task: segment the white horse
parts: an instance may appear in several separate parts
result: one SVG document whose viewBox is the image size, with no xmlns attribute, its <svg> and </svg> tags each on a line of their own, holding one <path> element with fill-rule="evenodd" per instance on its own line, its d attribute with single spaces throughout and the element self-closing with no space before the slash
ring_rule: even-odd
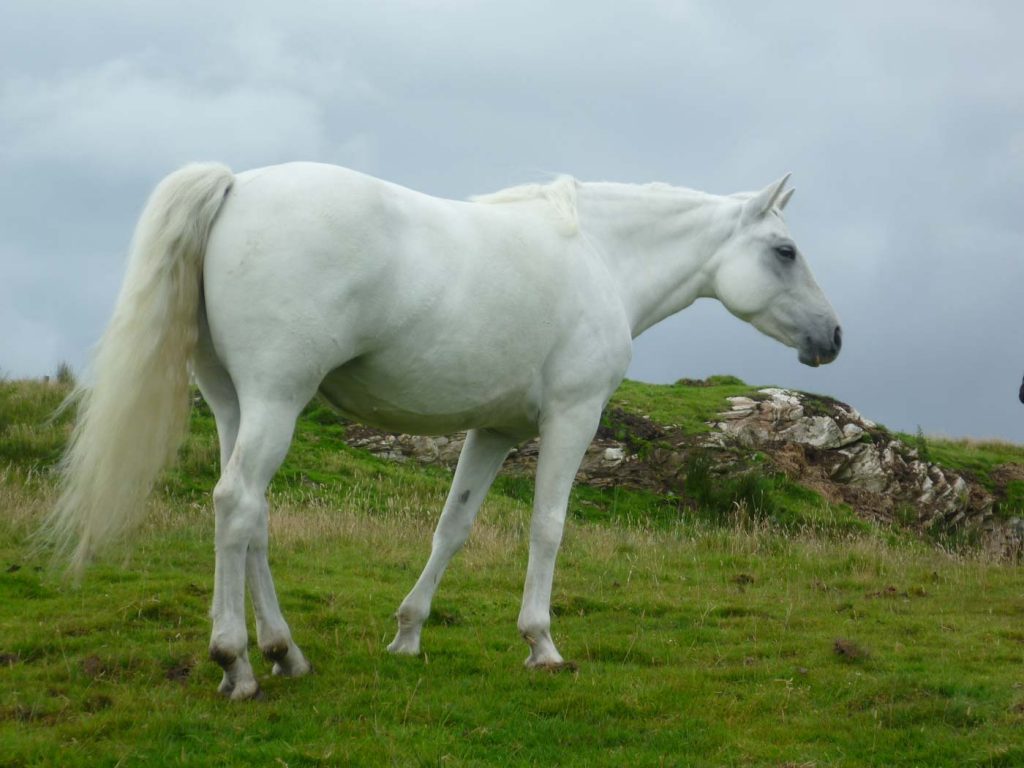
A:
<svg viewBox="0 0 1024 768">
<path fill-rule="evenodd" d="M 529 646 L 528 666 L 560 665 L 563 661 L 551 638 L 549 606 L 554 568 L 573 478 L 606 404 L 628 369 L 633 337 L 701 297 L 717 298 L 732 313 L 791 348 L 810 366 L 832 361 L 841 347 L 840 324 L 784 224 L 785 178 L 756 193 L 717 196 L 661 184 L 580 183 L 570 178 L 507 190 L 467 202 L 438 199 L 340 167 L 298 162 L 235 174 L 221 164 L 189 165 L 160 182 L 140 218 L 115 313 L 93 357 L 93 387 L 79 391 L 79 419 L 63 464 L 63 493 L 48 522 L 51 538 L 73 551 L 72 568 L 79 573 L 97 550 L 140 520 L 157 473 L 174 455 L 187 426 L 190 366 L 218 425 L 222 473 L 214 490 L 216 559 L 210 655 L 225 671 L 219 690 L 237 700 L 253 696 L 259 688 L 247 655 L 244 588 L 251 590 L 259 646 L 277 674 L 302 675 L 311 669 L 281 615 L 268 564 L 268 485 L 286 454 L 299 412 L 318 390 L 347 417 L 407 434 L 469 431 L 424 571 L 397 611 L 398 631 L 389 651 L 418 654 L 422 627 L 445 567 L 462 545 L 503 459 L 514 445 L 537 434 L 541 437 L 525 587 L 517 627 Z"/>
</svg>

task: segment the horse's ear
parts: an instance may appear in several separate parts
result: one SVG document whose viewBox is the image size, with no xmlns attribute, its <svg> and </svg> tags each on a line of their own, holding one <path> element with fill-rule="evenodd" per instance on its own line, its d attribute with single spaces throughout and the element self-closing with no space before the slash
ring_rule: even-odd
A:
<svg viewBox="0 0 1024 768">
<path fill-rule="evenodd" d="M 781 210 L 785 209 L 786 205 L 792 197 L 794 192 L 795 192 L 795 188 L 790 188 L 783 193 L 779 198 L 775 206 Z"/>
<path fill-rule="evenodd" d="M 762 217 L 769 212 L 779 199 L 785 185 L 791 174 L 787 173 L 783 178 L 776 182 L 767 186 L 747 201 L 744 206 L 744 217 L 750 220 Z"/>
</svg>

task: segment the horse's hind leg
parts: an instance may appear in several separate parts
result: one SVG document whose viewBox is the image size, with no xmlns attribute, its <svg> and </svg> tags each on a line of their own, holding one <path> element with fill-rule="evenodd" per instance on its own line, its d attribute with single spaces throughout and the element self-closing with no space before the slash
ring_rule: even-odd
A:
<svg viewBox="0 0 1024 768">
<path fill-rule="evenodd" d="M 291 639 L 289 629 L 280 611 L 267 558 L 268 530 L 268 514 L 265 503 L 247 551 L 245 570 L 256 617 L 257 638 L 264 655 L 274 662 L 273 673 L 296 677 L 309 671 L 310 666 Z M 240 410 L 237 392 L 229 373 L 217 356 L 210 335 L 204 312 L 200 321 L 200 331 L 194 362 L 197 382 L 216 419 L 219 440 L 222 472 L 226 469 L 234 449 L 240 423 Z M 225 672 L 224 688 L 229 689 L 234 687 Z"/>
<path fill-rule="evenodd" d="M 273 674 L 293 677 L 304 675 L 311 671 L 311 666 L 292 639 L 290 630 L 280 610 L 268 561 L 268 509 L 265 503 L 260 524 L 251 541 L 246 557 L 246 578 L 250 591 L 256 619 L 257 641 L 263 655 L 273 662 Z"/>
<path fill-rule="evenodd" d="M 515 442 L 512 438 L 486 430 L 473 430 L 468 434 L 444 508 L 434 535 L 430 557 L 420 577 L 397 611 L 398 631 L 388 650 L 393 653 L 413 655 L 419 654 L 421 628 L 429 614 L 433 595 L 450 560 L 466 541 L 476 514 L 506 455 Z"/>
<path fill-rule="evenodd" d="M 214 415 L 217 428 L 220 451 L 220 467 L 222 472 L 227 465 L 231 455 L 238 432 L 240 413 L 237 393 L 229 373 L 217 357 L 209 332 L 204 312 L 200 313 L 200 331 L 196 350 L 193 361 L 193 367 L 199 389 Z"/>
<path fill-rule="evenodd" d="M 216 518 L 216 563 L 210 655 L 225 670 L 220 690 L 234 699 L 250 698 L 258 692 L 258 686 L 247 656 L 247 636 L 245 622 L 245 582 L 248 575 L 257 621 L 257 635 L 262 651 L 275 660 L 275 671 L 300 675 L 310 667 L 292 640 L 289 629 L 280 613 L 267 560 L 267 540 L 268 506 L 265 493 L 271 479 L 286 455 L 301 405 L 295 402 L 248 400 L 240 399 L 240 419 L 237 436 L 230 456 L 214 491 Z"/>
</svg>

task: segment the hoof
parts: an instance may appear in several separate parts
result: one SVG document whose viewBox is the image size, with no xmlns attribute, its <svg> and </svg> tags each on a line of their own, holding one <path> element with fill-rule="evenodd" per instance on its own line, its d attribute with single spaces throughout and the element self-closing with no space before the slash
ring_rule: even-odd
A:
<svg viewBox="0 0 1024 768">
<path fill-rule="evenodd" d="M 529 668 L 560 668 L 565 663 L 553 642 L 548 631 L 545 629 L 537 632 L 521 631 L 522 636 L 530 648 L 530 654 L 523 664 Z"/>
<path fill-rule="evenodd" d="M 312 666 L 305 658 L 298 647 L 285 644 L 277 644 L 260 649 L 265 658 L 273 663 L 272 673 L 277 676 L 292 677 L 304 676 L 312 671 Z"/>
<path fill-rule="evenodd" d="M 255 679 L 233 682 L 226 672 L 218 688 L 218 693 L 234 701 L 252 700 L 262 698 L 262 693 L 256 680 Z"/>
<path fill-rule="evenodd" d="M 301 666 L 288 667 L 284 666 L 280 663 L 275 663 L 272 668 L 272 674 L 276 676 L 287 677 L 301 677 L 310 674 L 314 671 L 312 664 L 304 659 Z"/>
<path fill-rule="evenodd" d="M 524 665 L 529 668 L 542 668 L 557 667 L 565 663 L 563 659 L 556 650 L 552 653 L 540 654 L 533 653 L 525 660 Z"/>
<path fill-rule="evenodd" d="M 391 643 L 387 647 L 388 652 L 395 655 L 417 656 L 420 652 L 420 642 L 418 636 L 411 637 L 403 635 L 400 631 Z"/>
<path fill-rule="evenodd" d="M 579 668 L 577 663 L 573 661 L 562 661 L 554 662 L 532 663 L 528 659 L 525 666 L 530 669 L 534 669 L 554 673 L 566 672 L 571 673 L 577 673 Z"/>
<path fill-rule="evenodd" d="M 257 682 L 254 680 L 242 681 L 235 684 L 229 695 L 230 701 L 239 701 L 254 700 L 262 698 L 262 694 Z"/>
<path fill-rule="evenodd" d="M 218 693 L 229 697 L 233 691 L 235 686 L 227 674 L 225 673 L 218 687 Z"/>
<path fill-rule="evenodd" d="M 300 655 L 297 661 L 288 657 L 285 659 L 274 663 L 272 669 L 272 674 L 276 676 L 289 677 L 301 677 L 312 673 L 314 667 L 305 658 Z"/>
<path fill-rule="evenodd" d="M 224 669 L 222 680 L 218 688 L 218 692 L 234 701 L 247 700 L 259 697 L 259 687 L 245 654 L 240 656 L 215 644 L 209 651 L 210 658 Z"/>
</svg>

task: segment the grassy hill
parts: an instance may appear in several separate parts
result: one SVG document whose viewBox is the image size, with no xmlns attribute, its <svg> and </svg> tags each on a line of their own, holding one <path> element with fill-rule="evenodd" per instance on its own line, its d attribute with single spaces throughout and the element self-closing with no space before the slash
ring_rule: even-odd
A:
<svg viewBox="0 0 1024 768">
<path fill-rule="evenodd" d="M 519 477 L 500 477 L 466 548 L 453 563 L 438 596 L 420 658 L 394 658 L 383 651 L 394 630 L 391 614 L 421 569 L 450 476 L 446 470 L 389 463 L 344 443 L 344 426 L 319 402 L 307 407 L 288 458 L 271 489 L 271 556 L 283 609 L 317 674 L 300 680 L 273 679 L 263 661 L 255 662 L 266 696 L 235 706 L 215 694 L 220 669 L 205 660 L 213 566 L 211 490 L 218 471 L 213 420 L 203 405 L 194 408 L 191 437 L 153 500 L 153 515 L 133 546 L 116 551 L 90 571 L 80 590 L 69 587 L 27 554 L 27 536 L 53 499 L 52 467 L 66 438 L 69 417 L 45 421 L 65 392 L 38 382 L 2 382 L 0 398 L 0 765 L 381 765 L 521 765 L 900 766 L 1024 765 L 1024 582 L 1018 568 L 968 549 L 946 550 L 896 528 L 874 524 L 810 524 L 825 514 L 842 522 L 848 515 L 809 497 L 773 516 L 731 516 L 641 491 L 581 487 L 575 491 L 553 594 L 555 640 L 578 670 L 551 675 L 522 669 L 527 650 L 514 629 L 525 568 L 531 482 Z M 731 396 L 752 388 L 725 377 L 702 387 L 662 387 L 626 382 L 612 405 L 694 431 Z M 926 440 L 932 456 L 998 484 L 1006 466 L 1024 464 L 1020 447 Z M 801 491 L 778 483 L 780 498 Z"/>
</svg>

